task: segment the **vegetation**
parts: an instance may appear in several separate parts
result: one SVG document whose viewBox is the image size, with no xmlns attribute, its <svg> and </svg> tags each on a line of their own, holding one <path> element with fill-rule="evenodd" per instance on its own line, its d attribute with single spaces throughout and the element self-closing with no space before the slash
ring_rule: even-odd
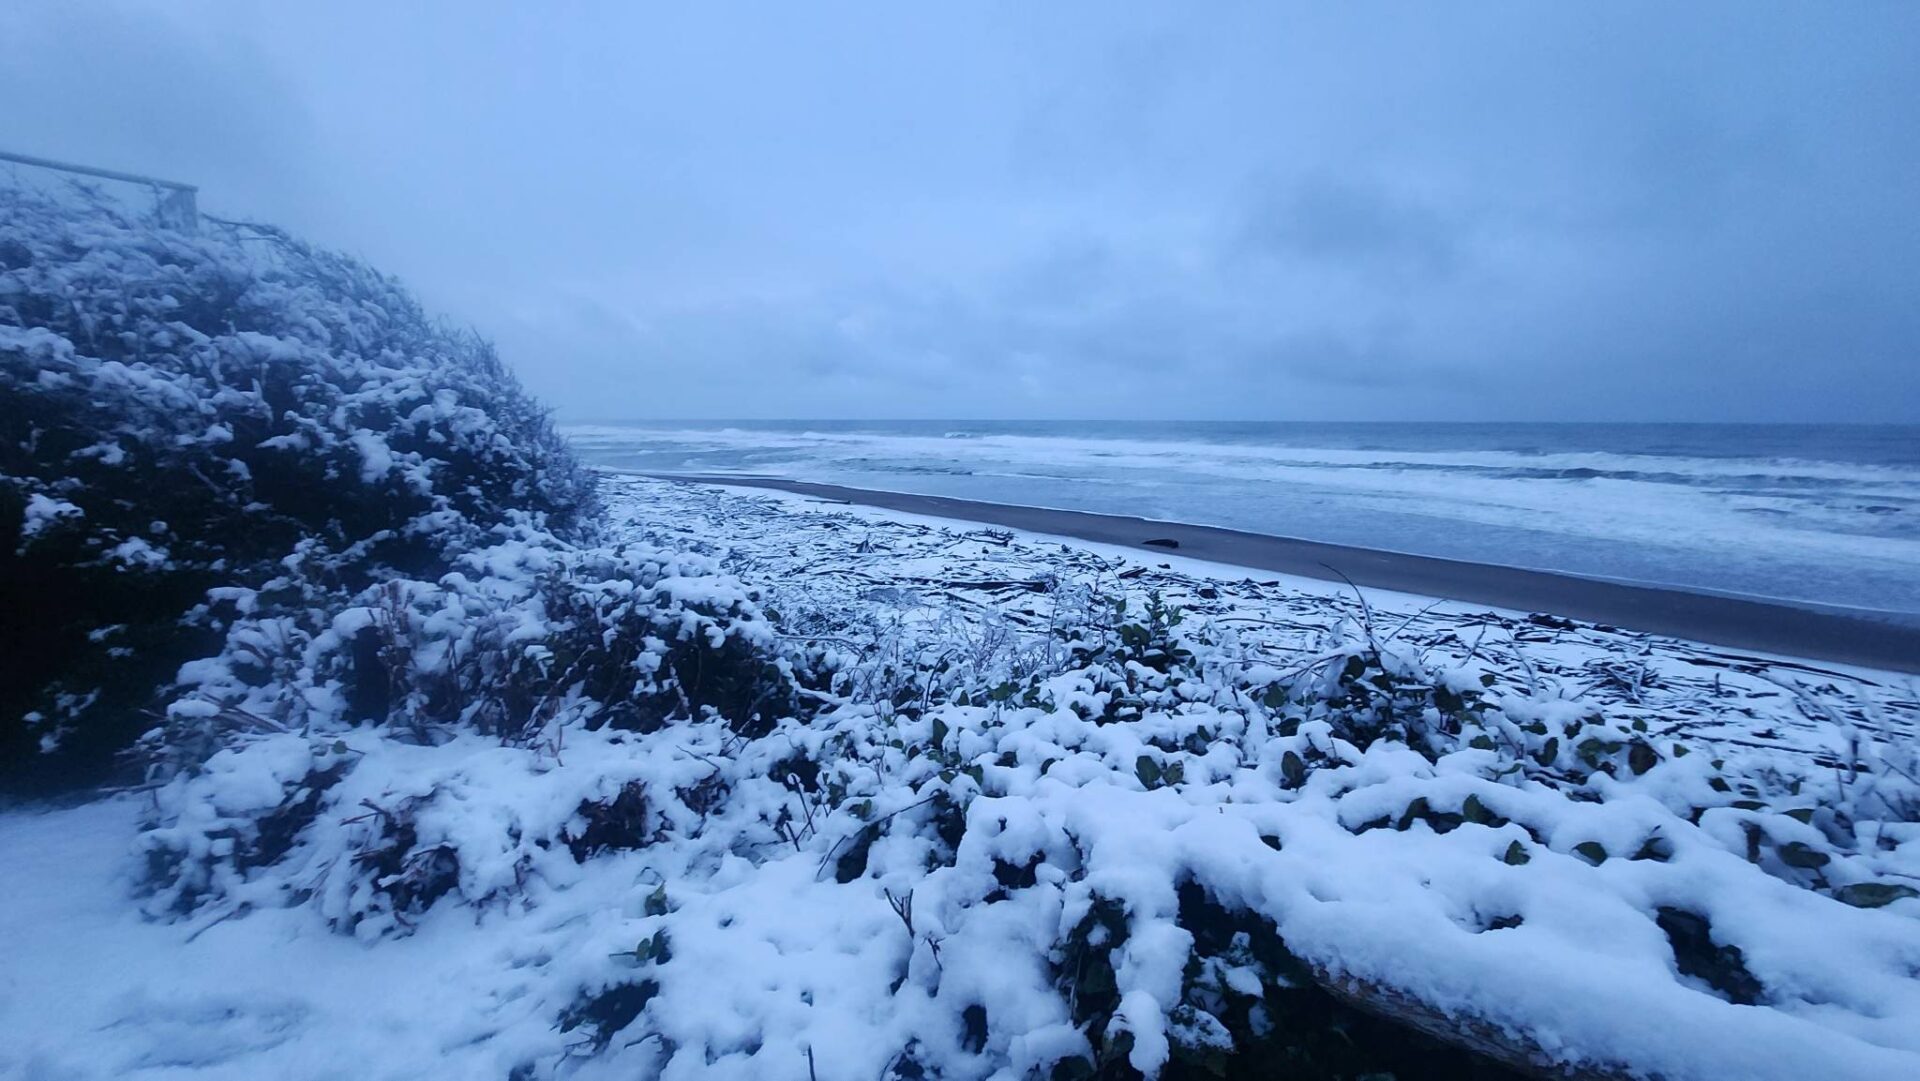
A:
<svg viewBox="0 0 1920 1081">
<path fill-rule="evenodd" d="M 518 524 L 577 539 L 592 523 L 592 483 L 486 342 L 433 321 L 398 283 L 343 255 L 316 249 L 267 227 L 218 228 L 204 237 L 148 226 L 80 187 L 59 198 L 23 187 L 0 201 L 0 635 L 9 655 L 0 677 L 0 784 L 19 792 L 97 782 L 152 718 L 182 664 L 213 653 L 236 616 L 298 610 L 399 578 L 435 580 L 492 530 Z"/>
</svg>

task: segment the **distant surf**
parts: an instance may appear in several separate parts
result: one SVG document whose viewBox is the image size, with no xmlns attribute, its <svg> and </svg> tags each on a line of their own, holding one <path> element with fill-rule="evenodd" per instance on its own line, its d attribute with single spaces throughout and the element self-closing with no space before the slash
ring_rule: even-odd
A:
<svg viewBox="0 0 1920 1081">
<path fill-rule="evenodd" d="M 657 472 L 762 474 L 868 488 L 1188 522 L 1320 541 L 1710 592 L 1885 612 L 1908 619 L 1920 614 L 1920 426 L 1403 424 L 1123 422 L 757 422 L 577 424 L 564 430 L 584 458 L 598 465 Z"/>
</svg>

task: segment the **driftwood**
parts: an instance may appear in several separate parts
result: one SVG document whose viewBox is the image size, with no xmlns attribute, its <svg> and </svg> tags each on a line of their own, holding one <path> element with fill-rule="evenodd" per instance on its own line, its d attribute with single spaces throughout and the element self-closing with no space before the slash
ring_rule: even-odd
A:
<svg viewBox="0 0 1920 1081">
<path fill-rule="evenodd" d="M 1002 579 L 971 580 L 957 579 L 944 580 L 921 577 L 902 576 L 900 580 L 920 585 L 950 589 L 985 591 L 996 591 L 1015 590 L 1037 593 L 1049 592 L 1054 584 L 1052 580 L 1045 578 L 1026 580 Z"/>
</svg>

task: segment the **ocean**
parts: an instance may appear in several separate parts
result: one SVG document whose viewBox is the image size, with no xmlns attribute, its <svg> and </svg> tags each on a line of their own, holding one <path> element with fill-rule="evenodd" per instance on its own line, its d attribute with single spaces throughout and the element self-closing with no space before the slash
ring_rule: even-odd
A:
<svg viewBox="0 0 1920 1081">
<path fill-rule="evenodd" d="M 573 425 L 563 429 L 584 458 L 596 465 L 633 471 L 762 474 L 861 487 L 1222 526 L 1255 532 L 1677 588 L 1876 612 L 1906 622 L 1920 619 L 1920 426 L 1202 422 L 741 421 Z"/>
</svg>

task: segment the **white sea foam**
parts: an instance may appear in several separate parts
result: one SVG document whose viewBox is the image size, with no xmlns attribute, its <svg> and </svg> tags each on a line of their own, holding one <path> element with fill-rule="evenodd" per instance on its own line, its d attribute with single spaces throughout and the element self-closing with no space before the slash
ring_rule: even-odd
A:
<svg viewBox="0 0 1920 1081">
<path fill-rule="evenodd" d="M 566 432 L 590 459 L 610 465 L 665 470 L 760 473 L 878 488 L 1212 524 L 1289 536 L 1683 587 L 1920 614 L 1920 468 L 1900 453 L 1821 457 L 1822 444 L 1689 429 L 1682 454 L 1649 437 L 1640 452 L 1629 428 L 1611 434 L 1602 450 L 1570 438 L 1560 444 L 1507 450 L 1491 434 L 1484 445 L 1422 446 L 1405 432 L 1382 427 L 1384 447 L 1356 446 L 1350 432 L 1317 444 L 1291 430 L 1266 443 L 1240 429 L 1227 439 L 1195 425 L 1154 438 L 1131 435 L 1129 426 L 1060 425 L 1058 431 L 1008 431 L 935 425 L 832 428 L 816 423 L 804 427 L 580 426 Z"/>
</svg>

